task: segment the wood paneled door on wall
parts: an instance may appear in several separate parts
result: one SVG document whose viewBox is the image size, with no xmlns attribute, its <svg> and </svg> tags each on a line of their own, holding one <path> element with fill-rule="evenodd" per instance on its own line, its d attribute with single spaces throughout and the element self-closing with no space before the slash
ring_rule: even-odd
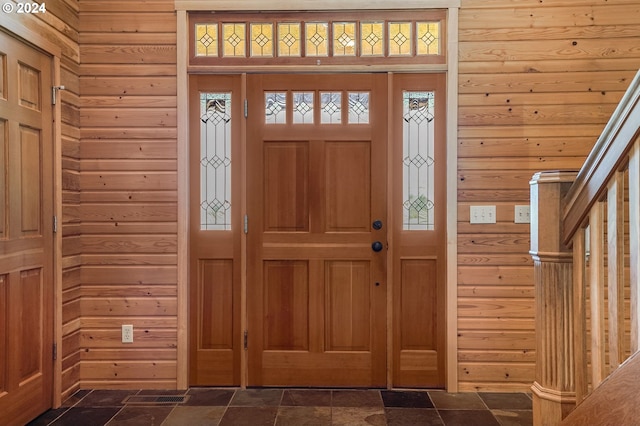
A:
<svg viewBox="0 0 640 426">
<path fill-rule="evenodd" d="M 51 122 L 52 113 L 51 102 L 51 58 L 11 37 L 0 31 L 0 186 L 0 425 L 22 425 L 52 406 L 54 285 L 53 276 L 53 144 Z"/>
<path fill-rule="evenodd" d="M 435 107 L 444 95 L 444 76 L 439 74 L 414 77 L 382 73 L 344 74 L 253 74 L 245 76 L 192 76 L 191 81 L 191 171 L 190 366 L 191 384 L 239 384 L 245 370 L 247 386 L 299 386 L 378 387 L 395 386 L 444 387 L 444 302 L 445 202 L 444 105 Z M 246 322 L 241 319 L 241 295 L 245 304 Z M 247 353 L 245 365 L 241 362 L 243 349 Z"/>
</svg>

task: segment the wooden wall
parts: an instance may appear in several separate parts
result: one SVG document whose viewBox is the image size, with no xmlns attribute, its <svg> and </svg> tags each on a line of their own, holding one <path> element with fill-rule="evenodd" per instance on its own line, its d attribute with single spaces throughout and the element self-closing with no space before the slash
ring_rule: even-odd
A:
<svg viewBox="0 0 640 426">
<path fill-rule="evenodd" d="M 459 85 L 458 236 L 459 382 L 461 390 L 528 390 L 534 378 L 535 346 L 533 277 L 532 259 L 529 255 L 529 224 L 514 224 L 514 205 L 529 203 L 529 181 L 535 171 L 579 168 L 640 65 L 639 34 L 640 1 L 625 0 L 462 0 L 459 37 Z M 470 205 L 497 205 L 497 223 L 489 225 L 468 224 Z"/>
<path fill-rule="evenodd" d="M 176 388 L 177 302 L 177 273 L 176 262 L 177 232 L 176 115 L 176 18 L 172 0 L 136 2 L 130 1 L 92 0 L 80 2 L 80 44 L 81 140 L 80 144 L 81 236 L 82 260 L 80 310 L 82 316 L 80 381 L 83 388 Z M 134 328 L 134 344 L 121 344 L 121 324 L 132 324 Z"/>
</svg>

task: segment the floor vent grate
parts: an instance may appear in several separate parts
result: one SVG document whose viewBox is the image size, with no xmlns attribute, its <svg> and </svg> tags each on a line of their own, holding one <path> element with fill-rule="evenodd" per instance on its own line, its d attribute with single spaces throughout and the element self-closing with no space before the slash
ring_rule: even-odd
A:
<svg viewBox="0 0 640 426">
<path fill-rule="evenodd" d="M 166 405 L 181 404 L 185 403 L 189 399 L 189 395 L 131 395 L 124 399 L 122 403 L 124 404 L 139 405 Z"/>
</svg>

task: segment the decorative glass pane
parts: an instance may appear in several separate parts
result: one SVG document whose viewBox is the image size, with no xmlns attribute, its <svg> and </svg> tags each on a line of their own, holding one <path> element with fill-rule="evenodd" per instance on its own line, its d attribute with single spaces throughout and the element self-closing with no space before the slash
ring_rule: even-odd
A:
<svg viewBox="0 0 640 426">
<path fill-rule="evenodd" d="M 384 22 L 362 22 L 360 36 L 361 44 L 361 56 L 384 56 Z"/>
<path fill-rule="evenodd" d="M 269 23 L 253 23 L 250 25 L 251 31 L 251 57 L 273 57 L 273 24 Z"/>
<path fill-rule="evenodd" d="M 369 92 L 348 92 L 348 99 L 349 103 L 348 124 L 365 124 L 369 123 Z"/>
<path fill-rule="evenodd" d="M 434 92 L 411 92 L 405 91 L 403 97 L 403 230 L 434 230 L 434 190 L 435 186 L 434 177 Z"/>
<path fill-rule="evenodd" d="M 196 56 L 218 56 L 218 24 L 195 24 Z"/>
<path fill-rule="evenodd" d="M 389 32 L 388 36 L 389 50 L 389 56 L 402 56 L 411 55 L 412 51 L 412 39 L 411 22 L 405 22 L 393 23 L 389 23 Z"/>
<path fill-rule="evenodd" d="M 301 25 L 298 23 L 278 23 L 278 56 L 288 56 L 299 57 L 301 54 Z"/>
<path fill-rule="evenodd" d="M 356 24 L 352 22 L 345 23 L 333 23 L 333 56 L 355 56 L 356 50 Z"/>
<path fill-rule="evenodd" d="M 313 124 L 314 120 L 314 92 L 293 92 L 293 124 Z"/>
<path fill-rule="evenodd" d="M 417 55 L 437 55 L 440 53 L 439 48 L 439 22 L 417 22 Z"/>
<path fill-rule="evenodd" d="M 320 94 L 321 98 L 321 123 L 326 124 L 332 124 L 341 123 L 341 114 L 342 116 L 341 104 L 342 92 L 323 92 Z"/>
<path fill-rule="evenodd" d="M 246 57 L 246 34 L 245 36 L 246 26 L 244 23 L 225 23 L 223 26 L 223 57 Z"/>
<path fill-rule="evenodd" d="M 305 23 L 306 39 L 306 56 L 328 56 L 328 23 Z"/>
<path fill-rule="evenodd" d="M 265 92 L 265 124 L 286 124 L 286 92 Z"/>
<path fill-rule="evenodd" d="M 231 230 L 231 105 L 231 93 L 200 93 L 201 110 L 200 114 L 201 124 L 200 136 L 201 140 L 200 162 L 201 224 L 200 229 L 205 230 Z"/>
</svg>

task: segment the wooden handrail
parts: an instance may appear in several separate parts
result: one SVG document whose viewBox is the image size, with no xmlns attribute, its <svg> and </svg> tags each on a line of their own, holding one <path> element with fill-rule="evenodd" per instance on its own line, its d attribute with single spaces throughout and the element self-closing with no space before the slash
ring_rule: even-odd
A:
<svg viewBox="0 0 640 426">
<path fill-rule="evenodd" d="M 640 70 L 639 70 L 586 160 L 566 198 L 564 215 L 563 238 L 565 244 L 570 245 L 573 237 L 580 226 L 585 222 L 591 208 L 598 199 L 602 197 L 607 187 L 607 182 L 615 172 L 622 166 L 626 156 L 640 133 Z"/>
</svg>

